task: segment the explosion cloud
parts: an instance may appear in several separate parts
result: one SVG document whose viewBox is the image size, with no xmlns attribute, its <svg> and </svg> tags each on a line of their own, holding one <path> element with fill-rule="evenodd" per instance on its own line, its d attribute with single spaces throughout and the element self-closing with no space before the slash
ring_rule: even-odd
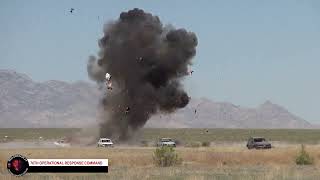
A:
<svg viewBox="0 0 320 180">
<path fill-rule="evenodd" d="M 106 72 L 111 74 L 113 90 L 109 90 L 105 89 L 106 93 L 101 100 L 101 104 L 103 111 L 101 115 L 102 121 L 100 125 L 100 137 L 112 137 L 121 140 L 129 139 L 130 133 L 144 126 L 144 125 L 151 116 L 160 111 L 170 113 L 179 108 L 185 107 L 189 101 L 189 97 L 183 88 L 180 82 L 184 76 L 188 75 L 188 66 L 192 64 L 192 58 L 196 55 L 197 38 L 195 34 L 184 29 L 176 29 L 171 26 L 163 26 L 159 18 L 136 8 L 127 12 L 122 12 L 118 20 L 106 24 L 104 28 L 104 35 L 99 41 L 100 50 L 97 57 L 91 56 L 89 59 L 87 68 L 89 77 L 100 85 L 104 85 Z"/>
</svg>

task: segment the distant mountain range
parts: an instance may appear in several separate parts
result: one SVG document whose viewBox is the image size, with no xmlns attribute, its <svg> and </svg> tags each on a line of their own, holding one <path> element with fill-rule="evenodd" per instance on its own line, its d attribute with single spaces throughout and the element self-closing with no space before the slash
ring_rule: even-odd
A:
<svg viewBox="0 0 320 180">
<path fill-rule="evenodd" d="M 10 70 L 0 70 L 0 120 L 1 128 L 14 127 L 85 127 L 90 124 L 95 124 L 97 117 L 97 106 L 99 98 L 99 92 L 97 88 L 94 84 L 87 82 L 82 82 L 69 83 L 55 80 L 43 82 L 35 82 L 26 75 Z M 215 102 L 205 98 L 192 99 L 188 106 L 172 114 L 158 114 L 151 118 L 146 125 L 146 127 L 199 128 L 314 128 L 320 126 L 314 126 L 305 120 L 292 114 L 284 108 L 269 101 L 267 101 L 256 108 L 249 108 L 237 106 L 227 102 Z"/>
</svg>

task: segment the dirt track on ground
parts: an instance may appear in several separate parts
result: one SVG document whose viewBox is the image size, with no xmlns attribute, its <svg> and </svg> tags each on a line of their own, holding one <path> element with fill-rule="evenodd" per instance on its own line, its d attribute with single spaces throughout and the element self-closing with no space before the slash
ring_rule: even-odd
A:
<svg viewBox="0 0 320 180">
<path fill-rule="evenodd" d="M 58 146 L 53 143 L 58 140 L 51 140 L 37 141 L 13 140 L 15 141 L 4 142 L 0 143 L 0 149 L 6 149 L 27 148 L 58 148 L 79 147 L 96 147 L 96 144 L 92 143 L 90 145 L 83 143 L 84 144 L 78 143 L 74 143 L 69 146 L 65 147 Z M 241 148 L 239 149 L 245 148 L 246 144 L 246 142 L 211 142 L 209 147 L 226 148 Z M 300 145 L 301 144 L 294 143 L 280 142 L 276 141 L 278 142 L 271 142 L 273 147 L 276 148 L 296 147 Z M 136 143 L 138 144 L 115 144 L 115 147 L 122 148 L 137 148 L 141 147 L 146 148 L 142 144 Z M 320 148 L 320 145 L 311 145 L 314 147 L 319 146 Z M 153 146 L 149 145 L 148 147 L 150 148 Z M 180 147 L 184 147 L 182 144 Z"/>
</svg>

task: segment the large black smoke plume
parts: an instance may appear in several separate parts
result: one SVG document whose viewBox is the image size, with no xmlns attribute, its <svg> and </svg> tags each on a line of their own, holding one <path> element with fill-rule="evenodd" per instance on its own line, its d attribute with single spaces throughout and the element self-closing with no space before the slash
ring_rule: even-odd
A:
<svg viewBox="0 0 320 180">
<path fill-rule="evenodd" d="M 130 133 L 142 127 L 152 115 L 160 111 L 169 113 L 174 111 L 178 108 L 183 108 L 188 104 L 189 98 L 186 92 L 184 91 L 180 82 L 182 78 L 188 74 L 188 66 L 192 64 L 191 60 L 196 54 L 197 39 L 195 34 L 184 29 L 176 29 L 171 26 L 163 26 L 159 18 L 136 8 L 127 12 L 122 12 L 118 20 L 106 24 L 104 28 L 104 35 L 99 41 L 100 51 L 97 58 L 92 56 L 90 58 L 87 66 L 89 77 L 100 85 L 104 85 L 106 72 L 110 74 L 113 88 L 112 90 L 105 89 L 106 92 L 100 103 L 103 108 L 102 117 L 102 122 L 100 126 L 100 135 L 103 137 L 112 137 L 121 140 L 125 140 L 129 137 Z"/>
</svg>

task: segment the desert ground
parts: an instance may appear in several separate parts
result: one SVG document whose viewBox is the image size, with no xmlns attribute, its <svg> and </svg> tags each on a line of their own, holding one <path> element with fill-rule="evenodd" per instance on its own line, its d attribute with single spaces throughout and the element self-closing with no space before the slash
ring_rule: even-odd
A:
<svg viewBox="0 0 320 180">
<path fill-rule="evenodd" d="M 320 130 L 237 130 L 215 129 L 145 129 L 138 136 L 141 141 L 137 141 L 126 144 L 117 144 L 112 148 L 97 148 L 95 144 L 90 145 L 76 144 L 69 147 L 57 147 L 52 143 L 58 139 L 80 130 L 60 129 L 30 129 L 22 131 L 18 129 L 0 129 L 0 136 L 6 135 L 9 140 L 0 142 L 0 179 L 52 179 L 56 180 L 61 179 L 244 179 L 319 179 L 320 175 L 320 144 L 317 139 L 319 135 Z M 14 154 L 20 154 L 30 158 L 105 158 L 109 159 L 109 173 L 105 174 L 88 174 L 84 173 L 70 174 L 26 174 L 25 176 L 17 178 L 10 175 L 5 168 L 7 159 Z M 169 167 L 158 167 L 153 163 L 154 143 L 156 138 L 165 136 L 177 139 L 181 142 L 176 149 L 177 155 L 183 159 L 182 164 Z M 269 150 L 248 150 L 245 146 L 245 137 L 254 135 L 259 136 L 264 136 L 272 142 L 273 148 Z M 295 159 L 300 149 L 301 144 L 305 144 L 306 150 L 314 159 L 314 164 L 300 166 L 295 164 Z M 210 141 L 210 146 L 204 148 L 200 142 Z M 38 140 L 41 135 L 42 140 Z"/>
</svg>

